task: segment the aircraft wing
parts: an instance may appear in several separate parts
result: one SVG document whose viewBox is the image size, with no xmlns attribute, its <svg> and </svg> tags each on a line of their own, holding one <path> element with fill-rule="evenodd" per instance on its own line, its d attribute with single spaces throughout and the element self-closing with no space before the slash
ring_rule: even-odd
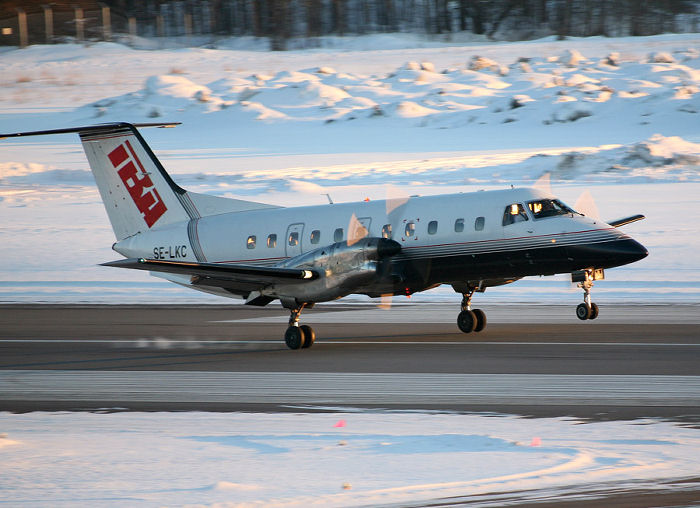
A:
<svg viewBox="0 0 700 508">
<path fill-rule="evenodd" d="M 311 281 L 319 278 L 319 273 L 313 270 L 293 268 L 264 267 L 247 265 L 215 263 L 206 263 L 158 260 L 141 258 L 131 258 L 104 263 L 103 266 L 146 270 L 152 272 L 162 272 L 190 276 L 193 285 L 218 287 L 246 297 L 250 292 L 259 290 L 275 283 L 296 281 L 300 283 Z"/>
<path fill-rule="evenodd" d="M 641 214 L 636 215 L 607 222 L 612 226 L 617 228 L 618 227 L 626 225 L 647 218 Z"/>
</svg>

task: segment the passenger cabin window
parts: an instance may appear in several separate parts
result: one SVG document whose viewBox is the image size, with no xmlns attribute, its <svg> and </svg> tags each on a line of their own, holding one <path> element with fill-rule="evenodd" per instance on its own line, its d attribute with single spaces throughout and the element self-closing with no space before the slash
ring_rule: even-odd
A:
<svg viewBox="0 0 700 508">
<path fill-rule="evenodd" d="M 334 232 L 334 242 L 341 242 L 343 239 L 344 233 L 343 228 L 337 228 Z"/>
<path fill-rule="evenodd" d="M 458 233 L 460 233 L 464 231 L 464 219 L 462 218 L 458 218 L 455 222 L 454 227 L 454 231 Z"/>
<path fill-rule="evenodd" d="M 437 232 L 438 226 L 438 221 L 430 221 L 428 225 L 428 234 L 433 235 Z"/>
<path fill-rule="evenodd" d="M 391 224 L 385 224 L 382 228 L 382 237 L 387 239 L 391 239 L 392 237 L 392 228 Z"/>
<path fill-rule="evenodd" d="M 318 244 L 320 240 L 321 234 L 320 230 L 313 230 L 311 234 L 310 241 L 313 244 Z"/>
<path fill-rule="evenodd" d="M 268 248 L 272 248 L 276 247 L 277 243 L 277 235 L 275 234 L 270 234 L 267 238 L 267 246 Z"/>
<path fill-rule="evenodd" d="M 474 225 L 475 231 L 481 231 L 484 229 L 485 223 L 485 217 L 481 216 L 482 217 L 478 217 L 475 219 L 475 223 Z"/>
<path fill-rule="evenodd" d="M 291 232 L 289 236 L 288 241 L 289 246 L 294 246 L 298 245 L 299 241 L 299 233 L 295 231 Z"/>
<path fill-rule="evenodd" d="M 528 206 L 532 213 L 535 219 L 538 219 L 555 216 L 571 214 L 575 213 L 572 209 L 567 206 L 557 199 L 545 199 L 541 200 L 528 202 Z"/>
<path fill-rule="evenodd" d="M 411 237 L 415 234 L 415 230 L 416 226 L 414 222 L 411 221 L 406 224 L 405 231 L 405 236 L 407 237 Z"/>
<path fill-rule="evenodd" d="M 503 219 L 503 226 L 511 225 L 517 222 L 527 221 L 528 217 L 523 205 L 519 203 L 515 203 L 507 206 L 504 212 Z"/>
<path fill-rule="evenodd" d="M 256 236 L 254 235 L 248 236 L 246 244 L 248 249 L 254 249 L 256 246 Z"/>
</svg>

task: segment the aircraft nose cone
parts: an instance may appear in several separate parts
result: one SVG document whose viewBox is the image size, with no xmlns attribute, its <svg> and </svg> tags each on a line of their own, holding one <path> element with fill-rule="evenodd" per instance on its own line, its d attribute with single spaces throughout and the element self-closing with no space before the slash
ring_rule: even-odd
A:
<svg viewBox="0 0 700 508">
<path fill-rule="evenodd" d="M 646 248 L 638 242 L 628 237 L 619 240 L 583 245 L 571 246 L 568 248 L 569 256 L 582 266 L 586 265 L 604 268 L 610 268 L 624 265 L 636 262 L 648 256 L 648 252 Z"/>
<path fill-rule="evenodd" d="M 629 262 L 634 262 L 642 259 L 648 256 L 648 250 L 641 244 L 635 240 L 631 240 L 632 244 L 629 248 L 630 252 L 630 256 L 634 258 Z"/>
<path fill-rule="evenodd" d="M 611 265 L 618 266 L 629 264 L 640 260 L 648 256 L 648 252 L 646 248 L 638 242 L 630 238 L 626 238 L 617 241 L 604 243 L 599 245 L 600 252 L 601 256 L 606 258 Z"/>
<path fill-rule="evenodd" d="M 393 256 L 397 254 L 401 251 L 401 245 L 397 242 L 390 239 L 383 238 L 378 241 L 377 248 L 377 257 L 381 258 Z"/>
</svg>

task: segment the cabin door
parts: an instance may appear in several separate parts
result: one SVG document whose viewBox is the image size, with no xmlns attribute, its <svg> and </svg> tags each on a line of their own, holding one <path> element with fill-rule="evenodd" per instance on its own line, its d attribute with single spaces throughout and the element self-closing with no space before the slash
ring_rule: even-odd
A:
<svg viewBox="0 0 700 508">
<path fill-rule="evenodd" d="M 287 257 L 294 257 L 300 255 L 302 252 L 302 241 L 304 225 L 303 223 L 297 223 L 289 225 L 285 239 L 285 249 Z"/>
</svg>

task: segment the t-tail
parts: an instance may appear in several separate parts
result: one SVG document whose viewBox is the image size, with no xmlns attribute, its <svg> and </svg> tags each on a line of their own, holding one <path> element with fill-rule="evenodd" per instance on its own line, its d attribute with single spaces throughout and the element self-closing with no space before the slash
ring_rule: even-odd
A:
<svg viewBox="0 0 700 508">
<path fill-rule="evenodd" d="M 129 124 L 113 124 L 102 129 L 79 130 L 81 141 L 117 239 L 120 240 L 145 230 L 191 219 L 198 215 L 195 205 L 187 198 L 187 192 L 175 184 L 134 126 Z"/>
<path fill-rule="evenodd" d="M 179 123 L 165 123 L 133 124 L 120 122 L 81 127 L 7 134 L 0 134 L 0 138 L 70 133 L 78 133 L 117 240 L 122 240 L 142 232 L 180 222 L 195 222 L 202 217 L 201 209 L 207 215 L 227 212 L 274 207 L 260 203 L 210 196 L 189 192 L 178 186 L 171 178 L 139 132 L 136 127 L 173 127 Z"/>
</svg>

